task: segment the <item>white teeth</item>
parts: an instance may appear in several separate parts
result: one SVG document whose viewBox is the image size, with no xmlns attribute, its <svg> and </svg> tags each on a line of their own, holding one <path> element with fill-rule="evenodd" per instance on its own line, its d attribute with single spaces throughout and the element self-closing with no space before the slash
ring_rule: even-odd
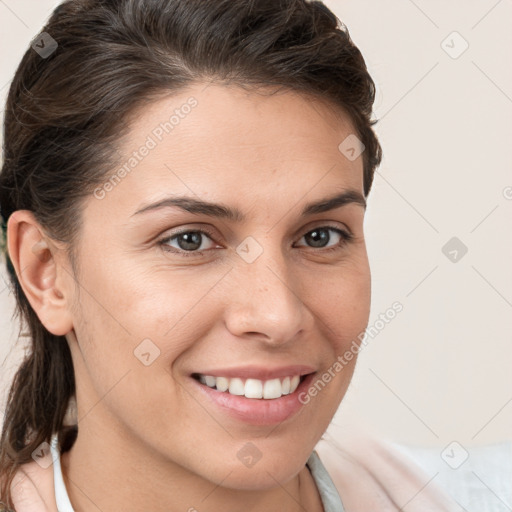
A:
<svg viewBox="0 0 512 512">
<path fill-rule="evenodd" d="M 282 393 L 283 395 L 291 393 L 290 392 L 290 377 L 287 377 L 283 380 L 282 385 Z"/>
<path fill-rule="evenodd" d="M 298 376 L 294 376 L 291 378 L 290 385 L 290 393 L 292 393 L 296 390 L 298 386 L 300 381 L 300 377 Z"/>
<path fill-rule="evenodd" d="M 247 398 L 263 398 L 263 386 L 262 381 L 255 379 L 247 379 L 245 384 L 244 393 Z"/>
<path fill-rule="evenodd" d="M 245 382 L 239 378 L 216 377 L 207 375 L 199 375 L 199 381 L 203 384 L 222 392 L 228 392 L 234 395 L 243 396 L 254 399 L 275 399 L 288 394 L 294 393 L 300 382 L 300 376 L 297 375 L 280 379 L 277 378 L 264 381 L 257 379 L 246 379 Z"/>
<path fill-rule="evenodd" d="M 278 379 L 272 379 L 265 382 L 263 386 L 263 397 L 266 399 L 270 399 L 279 398 L 283 394 L 281 381 Z"/>
<path fill-rule="evenodd" d="M 244 395 L 245 389 L 244 390 L 244 385 L 241 379 L 237 378 L 231 378 L 229 384 L 229 393 L 235 395 Z"/>
<path fill-rule="evenodd" d="M 229 388 L 229 379 L 222 377 L 216 377 L 218 378 L 214 378 L 216 382 L 216 386 L 217 390 L 222 391 L 227 391 Z"/>
<path fill-rule="evenodd" d="M 216 380 L 215 377 L 211 376 L 205 376 L 205 382 L 207 386 L 214 388 L 216 384 Z"/>
</svg>

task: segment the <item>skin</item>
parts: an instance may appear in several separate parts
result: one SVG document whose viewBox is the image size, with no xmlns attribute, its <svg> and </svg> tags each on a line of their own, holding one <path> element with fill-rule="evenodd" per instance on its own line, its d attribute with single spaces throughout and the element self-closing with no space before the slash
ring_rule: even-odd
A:
<svg viewBox="0 0 512 512">
<path fill-rule="evenodd" d="M 331 382 L 295 415 L 278 425 L 256 426 L 231 418 L 200 394 L 189 374 L 204 369 L 236 367 L 252 363 L 259 366 L 312 365 L 320 378 L 368 325 L 371 292 L 370 272 L 363 230 L 365 207 L 353 202 L 324 213 L 300 217 L 303 206 L 348 189 L 363 193 L 362 157 L 350 161 L 337 147 L 354 129 L 348 117 L 331 105 L 288 90 L 271 96 L 227 85 L 198 83 L 177 95 L 160 98 L 134 115 L 129 135 L 120 141 L 120 152 L 127 158 L 168 115 L 193 95 L 199 104 L 118 184 L 103 199 L 85 198 L 82 229 L 77 248 L 79 268 L 75 276 L 63 245 L 48 237 L 29 211 L 19 210 L 10 217 L 8 227 L 9 251 L 24 290 L 40 320 L 51 333 L 66 336 L 72 353 L 76 379 L 79 434 L 73 448 L 62 456 L 63 477 L 75 512 L 95 510 L 210 511 L 322 511 L 319 494 L 305 463 L 330 422 L 351 380 L 356 358 L 335 375 Z M 243 223 L 191 213 L 172 207 L 133 216 L 140 207 L 171 195 L 186 195 L 239 208 L 247 217 Z M 202 255 L 185 256 L 187 245 L 178 237 L 159 245 L 158 241 L 179 230 L 209 229 L 212 234 L 200 238 Z M 355 236 L 349 243 L 328 228 L 324 247 L 305 235 L 326 225 L 348 231 Z M 235 250 L 250 235 L 264 252 L 249 264 Z M 161 352 L 147 367 L 133 353 L 147 337 Z M 263 457 L 249 469 L 236 455 L 250 441 Z"/>
</svg>

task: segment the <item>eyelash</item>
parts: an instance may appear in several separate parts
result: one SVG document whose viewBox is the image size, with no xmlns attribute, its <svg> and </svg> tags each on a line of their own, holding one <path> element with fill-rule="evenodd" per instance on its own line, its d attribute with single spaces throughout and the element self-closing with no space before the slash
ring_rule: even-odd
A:
<svg viewBox="0 0 512 512">
<path fill-rule="evenodd" d="M 175 233 L 171 236 L 167 236 L 157 241 L 157 244 L 166 252 L 182 255 L 186 257 L 202 256 L 205 251 L 190 251 L 178 250 L 174 248 L 170 248 L 167 243 L 186 233 L 199 233 L 208 236 L 213 242 L 213 234 L 207 230 L 201 229 L 188 229 Z M 329 225 L 325 225 L 314 228 L 305 233 L 304 236 L 316 230 L 328 229 L 337 233 L 341 236 L 341 241 L 333 247 L 325 248 L 319 248 L 320 251 L 327 253 L 343 249 L 348 244 L 353 241 L 354 237 L 351 233 Z"/>
</svg>

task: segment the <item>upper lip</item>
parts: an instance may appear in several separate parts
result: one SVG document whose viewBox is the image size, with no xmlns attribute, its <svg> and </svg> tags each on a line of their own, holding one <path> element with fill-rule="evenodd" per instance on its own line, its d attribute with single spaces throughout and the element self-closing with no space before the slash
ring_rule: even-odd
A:
<svg viewBox="0 0 512 512">
<path fill-rule="evenodd" d="M 199 374 L 208 376 L 234 378 L 236 377 L 248 379 L 250 378 L 264 381 L 277 378 L 291 377 L 297 375 L 301 376 L 316 372 L 313 367 L 306 365 L 287 365 L 289 366 L 275 367 L 274 368 L 253 366 L 233 367 L 220 369 L 211 369 L 193 373 L 194 376 Z"/>
</svg>

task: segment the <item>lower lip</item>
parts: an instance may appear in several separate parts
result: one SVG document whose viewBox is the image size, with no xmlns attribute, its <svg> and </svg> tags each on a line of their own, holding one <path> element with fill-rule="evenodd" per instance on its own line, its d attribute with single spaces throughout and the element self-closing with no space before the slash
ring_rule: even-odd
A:
<svg viewBox="0 0 512 512">
<path fill-rule="evenodd" d="M 283 422 L 297 413 L 304 405 L 299 400 L 300 393 L 307 390 L 314 376 L 314 373 L 308 375 L 302 380 L 297 388 L 293 393 L 274 399 L 251 399 L 243 396 L 233 395 L 227 392 L 222 392 L 201 383 L 197 380 L 191 377 L 191 379 L 207 397 L 223 411 L 238 420 L 255 425 L 271 425 Z"/>
</svg>

